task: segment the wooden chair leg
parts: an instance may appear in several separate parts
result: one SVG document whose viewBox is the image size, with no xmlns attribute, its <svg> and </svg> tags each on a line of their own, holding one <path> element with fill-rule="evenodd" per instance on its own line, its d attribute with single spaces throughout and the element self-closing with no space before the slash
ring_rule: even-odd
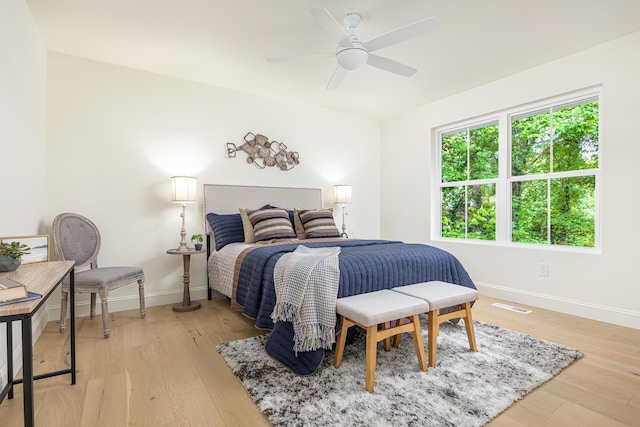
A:
<svg viewBox="0 0 640 427">
<path fill-rule="evenodd" d="M 109 321 L 108 304 L 108 291 L 102 287 L 99 291 L 100 295 L 101 302 L 102 318 L 104 337 L 109 339 L 110 333 Z"/>
<path fill-rule="evenodd" d="M 418 359 L 421 370 L 427 372 L 427 365 L 425 357 L 424 345 L 423 343 L 420 325 L 419 315 L 414 315 L 411 319 L 414 327 L 413 332 L 413 339 L 414 345 Z"/>
<path fill-rule="evenodd" d="M 60 332 L 64 332 L 66 329 L 66 320 L 68 301 L 68 292 L 63 290 L 61 290 L 61 296 L 60 319 L 60 323 L 59 328 Z"/>
<path fill-rule="evenodd" d="M 334 368 L 339 368 L 340 367 L 346 342 L 347 331 L 349 326 L 348 325 L 348 320 L 342 315 L 340 322 L 341 322 L 341 326 L 334 356 Z"/>
<path fill-rule="evenodd" d="M 466 314 L 464 321 L 468 338 L 469 343 L 471 351 L 477 352 L 477 347 L 476 343 L 472 317 L 471 310 L 471 306 L 470 302 L 466 302 L 464 306 Z"/>
<path fill-rule="evenodd" d="M 433 310 L 428 313 L 428 343 L 429 365 L 434 368 L 436 367 L 436 360 L 437 338 L 439 331 L 439 323 L 438 316 L 439 310 Z"/>
<path fill-rule="evenodd" d="M 144 279 L 142 279 L 138 281 L 139 287 L 139 292 L 140 312 L 141 318 L 145 318 L 146 314 L 145 302 L 144 291 Z"/>
<path fill-rule="evenodd" d="M 90 318 L 92 321 L 95 317 L 96 307 L 96 293 L 94 292 L 93 291 L 90 295 Z"/>
<path fill-rule="evenodd" d="M 377 342 L 377 325 L 367 327 L 366 346 L 366 388 L 369 393 L 374 393 L 375 373 L 376 364 Z"/>
</svg>

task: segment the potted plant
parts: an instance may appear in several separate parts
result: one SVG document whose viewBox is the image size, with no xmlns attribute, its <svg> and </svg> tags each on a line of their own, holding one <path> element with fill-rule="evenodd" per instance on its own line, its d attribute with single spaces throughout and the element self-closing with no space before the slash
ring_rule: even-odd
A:
<svg viewBox="0 0 640 427">
<path fill-rule="evenodd" d="M 20 265 L 22 260 L 22 255 L 29 254 L 30 248 L 26 245 L 19 242 L 12 242 L 8 243 L 4 242 L 0 244 L 0 272 L 12 271 L 17 269 Z"/>
<path fill-rule="evenodd" d="M 203 244 L 204 238 L 202 234 L 195 234 L 191 236 L 191 240 L 194 245 L 196 250 L 201 250 Z"/>
</svg>

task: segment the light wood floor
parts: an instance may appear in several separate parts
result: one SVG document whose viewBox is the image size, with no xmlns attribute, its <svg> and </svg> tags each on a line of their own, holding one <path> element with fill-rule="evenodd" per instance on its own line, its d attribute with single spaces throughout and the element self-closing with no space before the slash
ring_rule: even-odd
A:
<svg viewBox="0 0 640 427">
<path fill-rule="evenodd" d="M 136 310 L 111 314 L 111 338 L 104 340 L 100 319 L 79 318 L 77 324 L 77 385 L 69 385 L 69 375 L 35 381 L 36 425 L 49 427 L 92 426 L 270 426 L 215 349 L 216 344 L 260 334 L 248 319 L 230 310 L 224 297 L 210 301 L 203 301 L 202 309 L 187 313 L 172 312 L 171 305 L 147 308 L 147 319 L 140 319 Z M 525 315 L 490 306 L 496 299 L 482 297 L 472 310 L 476 319 L 581 349 L 585 356 L 504 412 L 490 423 L 490 427 L 513 426 L 640 426 L 640 330 L 620 327 L 531 307 L 533 313 Z M 57 322 L 50 322 L 36 344 L 34 351 L 36 373 L 66 368 L 69 362 L 68 335 L 58 333 Z M 22 426 L 22 387 L 17 385 L 14 399 L 4 401 L 0 406 L 0 427 Z M 478 342 L 479 352 L 483 343 Z"/>
</svg>

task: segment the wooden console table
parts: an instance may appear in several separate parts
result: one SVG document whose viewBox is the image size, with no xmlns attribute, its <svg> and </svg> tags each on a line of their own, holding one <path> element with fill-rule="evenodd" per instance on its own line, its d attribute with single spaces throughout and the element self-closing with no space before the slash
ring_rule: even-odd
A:
<svg viewBox="0 0 640 427">
<path fill-rule="evenodd" d="M 198 250 L 192 249 L 184 251 L 174 249 L 170 250 L 167 250 L 167 253 L 173 255 L 183 255 L 183 269 L 184 273 L 183 278 L 183 301 L 180 303 L 173 304 L 173 311 L 180 312 L 193 311 L 199 309 L 201 305 L 199 301 L 191 301 L 190 296 L 190 259 L 191 255 L 204 253 L 205 249 Z"/>
<path fill-rule="evenodd" d="M 25 284 L 30 292 L 41 294 L 43 298 L 0 306 L 0 323 L 6 323 L 7 347 L 7 361 L 8 383 L 0 393 L 0 404 L 6 396 L 12 400 L 14 385 L 23 384 L 24 426 L 31 427 L 35 425 L 34 408 L 34 380 L 67 374 L 71 374 L 71 385 L 76 383 L 75 325 L 74 270 L 75 261 L 56 261 L 35 265 L 21 266 L 15 271 L 4 273 L 0 273 L 0 277 L 6 277 Z M 48 299 L 58 285 L 60 285 L 68 273 L 70 277 L 70 341 L 71 353 L 70 368 L 63 370 L 37 375 L 33 374 L 33 366 L 32 317 Z M 13 340 L 12 321 L 21 321 L 23 366 L 23 379 L 15 379 L 13 369 Z"/>
</svg>

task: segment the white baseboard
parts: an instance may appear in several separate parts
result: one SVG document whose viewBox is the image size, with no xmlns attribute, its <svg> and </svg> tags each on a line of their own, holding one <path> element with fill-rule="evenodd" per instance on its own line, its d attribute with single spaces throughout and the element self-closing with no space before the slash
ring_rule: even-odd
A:
<svg viewBox="0 0 640 427">
<path fill-rule="evenodd" d="M 169 291 L 151 293 L 145 292 L 145 306 L 150 307 L 181 302 L 183 297 L 183 290 L 173 290 Z M 109 307 L 109 312 L 113 313 L 128 310 L 134 310 L 139 308 L 139 300 L 137 294 L 124 297 L 109 297 L 108 303 Z M 80 301 L 76 301 L 76 317 L 89 316 L 90 312 L 90 300 L 87 298 Z M 60 301 L 50 301 L 48 309 L 48 321 L 57 321 L 60 317 Z M 205 285 L 200 287 L 190 287 L 190 296 L 192 300 L 199 300 L 207 298 L 207 289 Z M 98 297 L 96 303 L 96 315 L 101 314 L 101 305 Z"/>
<path fill-rule="evenodd" d="M 626 310 L 594 304 L 548 295 L 508 288 L 480 282 L 475 282 L 480 294 L 509 301 L 560 312 L 568 314 L 637 329 L 640 329 L 640 312 L 636 311 Z"/>
</svg>

